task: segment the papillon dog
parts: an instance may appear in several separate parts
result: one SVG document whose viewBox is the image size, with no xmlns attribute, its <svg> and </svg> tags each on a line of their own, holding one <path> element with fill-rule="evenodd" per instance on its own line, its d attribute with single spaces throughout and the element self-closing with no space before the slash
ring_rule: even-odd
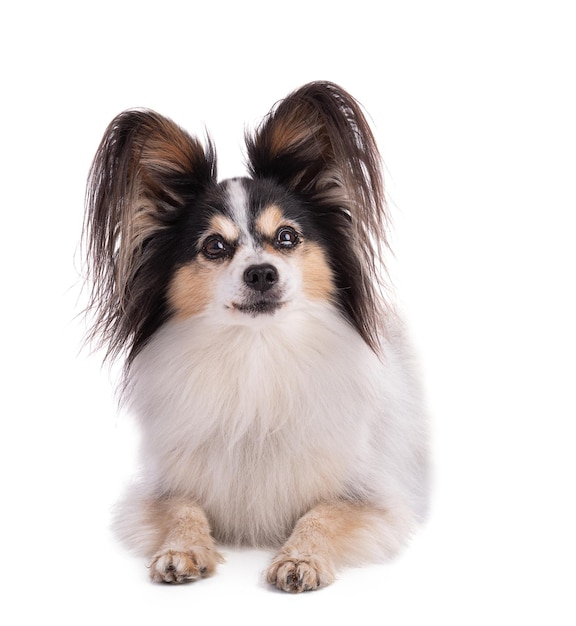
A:
<svg viewBox="0 0 576 626">
<path fill-rule="evenodd" d="M 115 525 L 122 540 L 148 558 L 151 580 L 179 583 L 212 575 L 221 560 L 218 545 L 246 545 L 276 549 L 264 577 L 280 590 L 299 593 L 331 584 L 339 567 L 390 558 L 406 543 L 426 510 L 427 475 L 426 430 L 421 394 L 403 327 L 389 300 L 383 260 L 388 222 L 379 153 L 372 132 L 357 100 L 331 82 L 312 82 L 276 104 L 255 131 L 246 135 L 248 176 L 218 181 L 214 146 L 209 138 L 200 141 L 166 118 L 150 110 L 128 110 L 118 115 L 107 128 L 89 173 L 84 234 L 93 317 L 90 336 L 106 348 L 106 357 L 121 357 L 125 365 L 120 394 L 141 428 L 141 474 L 120 504 Z"/>
</svg>

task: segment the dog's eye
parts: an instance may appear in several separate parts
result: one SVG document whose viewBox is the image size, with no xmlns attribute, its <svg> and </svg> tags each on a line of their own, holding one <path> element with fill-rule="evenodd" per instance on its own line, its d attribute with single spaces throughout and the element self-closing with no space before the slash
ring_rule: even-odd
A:
<svg viewBox="0 0 576 626">
<path fill-rule="evenodd" d="M 202 252 L 204 256 L 211 260 L 220 259 L 231 255 L 231 248 L 220 235 L 212 235 L 206 239 L 202 247 Z"/>
<path fill-rule="evenodd" d="M 299 235 L 293 228 L 289 227 L 282 227 L 276 232 L 275 247 L 282 249 L 289 249 L 295 247 L 299 242 Z"/>
</svg>

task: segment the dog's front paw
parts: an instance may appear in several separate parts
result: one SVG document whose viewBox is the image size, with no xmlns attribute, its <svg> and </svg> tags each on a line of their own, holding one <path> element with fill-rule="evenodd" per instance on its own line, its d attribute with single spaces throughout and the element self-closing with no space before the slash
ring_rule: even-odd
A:
<svg viewBox="0 0 576 626">
<path fill-rule="evenodd" d="M 155 582 L 178 583 L 190 582 L 205 577 L 209 576 L 215 571 L 217 563 L 222 560 L 219 555 L 205 549 L 184 551 L 166 550 L 159 553 L 154 557 L 150 565 L 150 573 L 151 579 Z"/>
<path fill-rule="evenodd" d="M 279 554 L 273 561 L 267 571 L 266 575 L 267 581 L 281 590 L 294 593 L 314 590 L 328 585 L 333 582 L 335 577 L 331 564 L 325 559 L 312 555 L 295 555 Z"/>
</svg>

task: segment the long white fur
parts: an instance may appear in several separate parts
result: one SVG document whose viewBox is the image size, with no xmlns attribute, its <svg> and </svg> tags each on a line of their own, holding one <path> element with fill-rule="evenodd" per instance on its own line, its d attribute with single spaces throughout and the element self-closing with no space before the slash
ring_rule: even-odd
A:
<svg viewBox="0 0 576 626">
<path fill-rule="evenodd" d="M 144 467 L 140 484 L 129 494 L 124 506 L 121 532 L 131 545 L 145 553 L 156 548 L 154 532 L 145 522 L 147 502 L 162 492 L 200 504 L 208 515 L 215 537 L 224 541 L 277 546 L 285 540 L 297 519 L 316 503 L 340 498 L 357 499 L 388 510 L 396 522 L 383 532 L 394 535 L 382 550 L 389 550 L 389 543 L 402 543 L 425 508 L 423 487 L 424 447 L 419 389 L 410 374 L 409 356 L 398 328 L 389 328 L 382 359 L 376 356 L 330 303 L 308 302 L 306 306 L 277 312 L 272 323 L 232 326 L 208 314 L 166 324 L 134 361 L 128 388 L 129 405 L 139 419 L 143 436 L 142 457 Z M 375 553 L 374 536 L 363 545 L 377 560 L 385 555 Z"/>
</svg>

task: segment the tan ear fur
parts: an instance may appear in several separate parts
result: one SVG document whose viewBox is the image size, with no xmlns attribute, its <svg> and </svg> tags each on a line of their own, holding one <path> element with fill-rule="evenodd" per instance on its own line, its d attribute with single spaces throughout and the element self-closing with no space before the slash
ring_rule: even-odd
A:
<svg viewBox="0 0 576 626">
<path fill-rule="evenodd" d="M 192 137 L 170 120 L 150 110 L 129 110 L 118 115 L 107 128 L 90 169 L 86 200 L 87 205 L 84 237 L 92 290 L 89 308 L 96 314 L 91 337 L 108 346 L 108 356 L 115 356 L 135 341 L 143 321 L 141 317 L 142 303 L 155 297 L 159 277 L 142 272 L 153 251 L 166 244 L 162 239 L 164 231 L 170 231 L 187 201 L 200 189 L 209 184 L 216 177 L 214 149 L 208 139 L 206 150 L 197 139 Z"/>
</svg>

